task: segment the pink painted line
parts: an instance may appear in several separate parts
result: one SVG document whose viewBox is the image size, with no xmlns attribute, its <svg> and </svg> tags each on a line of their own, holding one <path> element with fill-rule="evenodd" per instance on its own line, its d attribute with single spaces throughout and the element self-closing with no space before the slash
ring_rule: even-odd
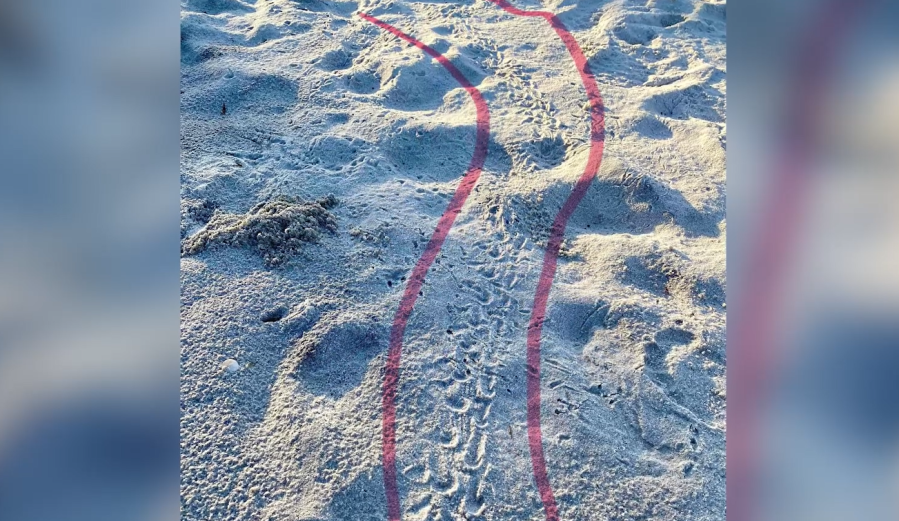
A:
<svg viewBox="0 0 899 521">
<path fill-rule="evenodd" d="M 541 395 L 540 376 L 542 327 L 545 319 L 547 302 L 556 271 L 559 251 L 563 240 L 567 222 L 586 193 L 600 166 L 604 147 L 604 113 L 603 102 L 596 82 L 585 57 L 577 42 L 558 17 L 549 12 L 539 11 L 526 11 L 515 8 L 507 0 L 489 0 L 513 15 L 543 18 L 548 22 L 563 42 L 574 61 L 586 91 L 590 107 L 591 127 L 591 142 L 587 163 L 573 190 L 557 215 L 552 226 L 536 291 L 527 333 L 527 413 L 528 435 L 534 477 L 544 508 L 547 521 L 559 521 L 558 508 L 547 474 L 542 442 L 541 421 Z"/>
<path fill-rule="evenodd" d="M 487 155 L 489 132 L 489 113 L 487 105 L 481 94 L 455 66 L 439 52 L 388 24 L 364 13 L 359 12 L 359 16 L 420 49 L 440 63 L 469 94 L 476 108 L 476 139 L 474 152 L 470 164 L 446 209 L 442 215 L 432 236 L 409 278 L 392 326 L 389 342 L 383 387 L 382 404 L 382 463 L 389 521 L 399 521 L 401 517 L 400 504 L 396 470 L 396 399 L 398 388 L 403 336 L 427 272 L 439 253 L 454 222 L 480 176 Z"/>
</svg>

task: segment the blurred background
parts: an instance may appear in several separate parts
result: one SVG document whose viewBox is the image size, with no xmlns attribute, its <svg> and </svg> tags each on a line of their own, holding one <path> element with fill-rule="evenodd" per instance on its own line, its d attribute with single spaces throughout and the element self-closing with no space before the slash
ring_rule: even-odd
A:
<svg viewBox="0 0 899 521">
<path fill-rule="evenodd" d="M 179 8 L 176 3 L 123 0 L 0 0 L 0 267 L 0 520 L 130 520 L 177 519 L 178 512 L 179 128 Z"/>
<path fill-rule="evenodd" d="M 899 188 L 899 3 L 867 0 L 812 1 L 756 0 L 730 2 L 728 37 L 729 84 L 728 219 L 729 318 L 728 333 L 728 520 L 899 520 L 899 263 L 899 209 L 894 201 Z"/>
<path fill-rule="evenodd" d="M 0 457 L 0 520 L 150 520 L 178 518 L 179 218 L 179 14 L 175 3 L 122 0 L 0 0 Z M 883 0 L 731 0 L 729 7 L 729 176 L 728 518 L 738 520 L 896 520 L 899 514 L 899 214 L 894 199 L 899 193 L 899 4 Z"/>
</svg>

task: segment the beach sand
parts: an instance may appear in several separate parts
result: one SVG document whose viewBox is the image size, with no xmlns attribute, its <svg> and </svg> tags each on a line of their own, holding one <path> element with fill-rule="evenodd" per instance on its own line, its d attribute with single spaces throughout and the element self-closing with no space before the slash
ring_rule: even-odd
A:
<svg viewBox="0 0 899 521">
<path fill-rule="evenodd" d="M 382 459 L 382 395 L 390 332 L 406 286 L 476 150 L 477 112 L 470 93 L 433 57 L 357 15 L 364 12 L 422 42 L 451 62 L 486 101 L 490 126 L 483 169 L 428 272 L 406 325 L 396 393 L 396 473 L 402 519 L 539 520 L 548 518 L 535 479 L 528 433 L 527 333 L 552 225 L 585 168 L 591 146 L 590 104 L 573 58 L 547 20 L 512 15 L 491 2 L 182 0 L 181 27 L 181 277 L 181 520 L 385 520 L 388 514 Z M 561 520 L 723 520 L 725 516 L 725 196 L 725 3 L 682 0 L 513 2 L 520 9 L 554 12 L 578 42 L 603 98 L 605 130 L 602 164 L 566 225 L 542 329 L 539 412 L 546 471 Z"/>
</svg>

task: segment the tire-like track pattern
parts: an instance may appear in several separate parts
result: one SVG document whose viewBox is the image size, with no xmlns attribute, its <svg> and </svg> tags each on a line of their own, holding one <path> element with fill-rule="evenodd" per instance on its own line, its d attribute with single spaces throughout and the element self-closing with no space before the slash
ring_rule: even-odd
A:
<svg viewBox="0 0 899 521">
<path fill-rule="evenodd" d="M 544 18 L 560 38 L 574 61 L 586 91 L 589 103 L 591 123 L 590 147 L 587 163 L 573 190 L 554 219 L 543 261 L 541 273 L 539 277 L 527 333 L 527 413 L 528 437 L 534 477 L 544 508 L 547 521 L 559 521 L 558 507 L 548 478 L 542 443 L 541 420 L 541 392 L 540 377 L 542 327 L 545 319 L 548 298 L 557 268 L 558 255 L 568 221 L 585 195 L 600 166 L 604 147 L 604 106 L 597 84 L 586 59 L 577 42 L 559 18 L 552 13 L 541 11 L 528 11 L 517 9 L 505 0 L 489 0 L 509 13 L 518 16 Z"/>
<path fill-rule="evenodd" d="M 437 51 L 396 28 L 365 13 L 358 13 L 362 18 L 417 47 L 440 63 L 469 94 L 476 108 L 476 136 L 475 149 L 470 164 L 446 209 L 443 213 L 424 251 L 416 264 L 408 281 L 392 324 L 384 377 L 382 401 L 382 463 L 389 521 L 399 521 L 401 517 L 400 504 L 396 470 L 396 400 L 398 388 L 403 336 L 428 270 L 439 253 L 455 220 L 479 178 L 486 158 L 489 135 L 489 112 L 486 102 L 479 91 L 471 83 L 450 61 Z"/>
</svg>

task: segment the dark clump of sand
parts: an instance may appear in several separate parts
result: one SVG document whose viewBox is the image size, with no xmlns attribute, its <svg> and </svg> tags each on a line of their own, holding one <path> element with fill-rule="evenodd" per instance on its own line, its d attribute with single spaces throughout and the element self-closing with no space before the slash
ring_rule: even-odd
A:
<svg viewBox="0 0 899 521">
<path fill-rule="evenodd" d="M 181 220 L 180 235 L 182 240 L 188 236 L 191 226 L 196 224 L 203 225 L 209 221 L 214 213 L 217 206 L 213 202 L 206 200 L 185 199 L 181 200 Z"/>
<path fill-rule="evenodd" d="M 258 252 L 268 266 L 280 265 L 300 251 L 304 244 L 319 242 L 322 231 L 337 232 L 337 222 L 330 210 L 339 203 L 332 194 L 322 199 L 312 202 L 304 202 L 295 198 L 282 196 L 270 201 L 259 203 L 244 214 L 234 214 L 216 211 L 205 227 L 182 243 L 182 255 L 198 254 L 213 245 L 225 245 L 233 247 L 249 247 Z"/>
</svg>

